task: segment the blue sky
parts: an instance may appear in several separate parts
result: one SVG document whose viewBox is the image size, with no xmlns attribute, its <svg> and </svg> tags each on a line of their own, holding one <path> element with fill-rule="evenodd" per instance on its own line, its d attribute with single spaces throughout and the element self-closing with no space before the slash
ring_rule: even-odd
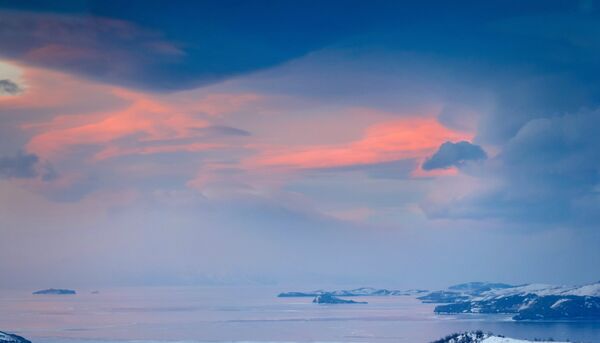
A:
<svg viewBox="0 0 600 343">
<path fill-rule="evenodd" d="M 397 2 L 226 1 L 222 2 L 0 1 L 0 235 L 0 273 L 19 276 L 3 282 L 7 288 L 64 285 L 262 284 L 361 284 L 402 287 L 436 287 L 469 280 L 576 283 L 597 281 L 600 236 L 597 226 L 600 203 L 600 143 L 599 22 L 600 4 L 590 1 L 430 2 L 410 5 Z"/>
</svg>

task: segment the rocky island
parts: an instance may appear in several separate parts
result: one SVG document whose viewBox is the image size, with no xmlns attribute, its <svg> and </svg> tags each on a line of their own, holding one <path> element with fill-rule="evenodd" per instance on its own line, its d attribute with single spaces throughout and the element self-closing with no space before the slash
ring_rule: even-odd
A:
<svg viewBox="0 0 600 343">
<path fill-rule="evenodd" d="M 321 304 L 367 304 L 367 302 L 362 302 L 351 300 L 338 298 L 338 297 L 331 294 L 325 293 L 326 294 L 319 295 L 314 298 L 312 302 L 314 303 Z"/>
<path fill-rule="evenodd" d="M 37 295 L 75 295 L 76 291 L 75 290 L 65 289 L 59 289 L 49 288 L 51 289 L 46 289 L 33 292 L 32 294 Z"/>
</svg>

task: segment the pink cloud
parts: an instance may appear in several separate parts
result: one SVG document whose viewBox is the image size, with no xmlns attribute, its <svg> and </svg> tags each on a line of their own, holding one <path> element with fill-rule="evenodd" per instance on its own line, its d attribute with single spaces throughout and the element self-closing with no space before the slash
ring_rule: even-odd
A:
<svg viewBox="0 0 600 343">
<path fill-rule="evenodd" d="M 28 150 L 49 159 L 55 158 L 59 155 L 68 151 L 70 147 L 85 145 L 96 145 L 102 149 L 93 158 L 102 159 L 129 153 L 144 152 L 144 148 L 132 147 L 118 140 L 134 135 L 138 135 L 134 139 L 138 142 L 149 142 L 155 140 L 164 140 L 191 137 L 191 130 L 196 127 L 204 127 L 208 125 L 207 121 L 191 117 L 183 113 L 179 113 L 143 95 L 117 89 L 113 91 L 121 97 L 131 102 L 123 109 L 103 114 L 101 119 L 92 118 L 89 122 L 76 125 L 70 125 L 65 117 L 59 125 L 68 127 L 57 127 L 47 126 L 45 132 L 33 137 L 27 145 Z"/>
<path fill-rule="evenodd" d="M 246 92 L 231 92 L 218 87 L 203 88 L 166 94 L 146 93 L 103 84 L 58 72 L 23 66 L 23 75 L 26 91 L 5 103 L 22 111 L 30 108 L 44 116 L 23 119 L 20 126 L 30 137 L 25 149 L 60 167 L 60 161 L 68 160 L 71 170 L 57 170 L 60 177 L 50 182 L 59 188 L 67 188 L 86 176 L 95 163 L 120 156 L 161 154 L 183 152 L 210 152 L 198 171 L 198 164 L 189 163 L 191 170 L 179 171 L 181 176 L 189 178 L 188 186 L 213 197 L 276 194 L 288 182 L 299 175 L 294 170 L 373 164 L 404 159 L 422 160 L 431 154 L 445 141 L 472 140 L 472 134 L 447 128 L 436 119 L 440 109 L 433 105 L 416 113 L 390 113 L 367 108 L 317 108 L 306 106 L 313 116 L 306 116 L 299 108 L 290 109 L 264 95 Z M 220 135 L 206 128 L 229 127 L 249 129 L 253 135 Z M 142 169 L 134 171 L 122 169 L 115 173 L 151 175 L 152 170 Z M 367 211 L 338 214 L 350 218 L 368 217 Z M 414 170 L 412 177 L 431 177 L 439 174 Z M 444 175 L 456 171 L 446 170 Z"/>
<path fill-rule="evenodd" d="M 411 116 L 406 118 L 389 120 L 375 124 L 367 128 L 362 138 L 344 144 L 307 146 L 290 148 L 274 146 L 265 148 L 261 155 L 250 160 L 250 164 L 263 167 L 276 166 L 295 168 L 325 168 L 377 163 L 403 159 L 414 158 L 421 159 L 436 150 L 442 142 L 471 139 L 472 135 L 468 133 L 456 131 L 445 127 L 434 117 Z"/>
<path fill-rule="evenodd" d="M 121 88 L 97 84 L 60 73 L 36 69 L 27 69 L 25 75 L 28 87 L 24 95 L 7 104 L 25 109 L 30 103 L 33 107 L 42 106 L 61 108 L 61 103 L 67 108 L 71 102 L 82 101 L 76 97 L 96 99 L 112 99 L 114 110 L 101 110 L 71 114 L 54 115 L 50 121 L 27 121 L 20 126 L 34 134 L 27 145 L 27 150 L 49 160 L 54 160 L 63 158 L 76 148 L 84 146 L 96 148 L 91 160 L 100 160 L 122 155 L 163 153 L 180 151 L 193 152 L 215 149 L 227 146 L 222 142 L 210 142 L 202 141 L 203 135 L 199 129 L 211 126 L 211 117 L 216 117 L 239 109 L 248 103 L 258 101 L 260 97 L 254 94 L 203 93 L 190 91 L 161 96 L 132 91 Z M 57 78 L 62 86 L 57 90 L 51 87 L 44 93 L 49 78 Z M 92 101 L 90 108 L 98 104 Z M 70 91 L 74 97 L 68 97 Z M 78 91 L 85 88 L 85 93 Z M 98 93 L 104 96 L 99 98 Z"/>
</svg>

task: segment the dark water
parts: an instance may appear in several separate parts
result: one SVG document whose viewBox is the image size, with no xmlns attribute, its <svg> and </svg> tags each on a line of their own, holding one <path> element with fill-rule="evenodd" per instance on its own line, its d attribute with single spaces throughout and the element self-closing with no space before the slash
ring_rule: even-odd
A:
<svg viewBox="0 0 600 343">
<path fill-rule="evenodd" d="M 433 313 L 433 305 L 422 304 L 412 297 L 367 297 L 360 299 L 370 302 L 365 305 L 314 305 L 309 298 L 277 298 L 275 294 L 288 289 L 215 287 L 211 288 L 155 288 L 102 290 L 97 295 L 84 290 L 73 296 L 31 295 L 25 292 L 0 291 L 0 330 L 18 333 L 36 342 L 45 343 L 69 342 L 77 343 L 141 341 L 146 342 L 166 341 L 173 342 L 225 342 L 238 341 L 271 342 L 428 342 L 453 332 L 469 330 L 482 330 L 522 339 L 547 338 L 577 342 L 600 343 L 600 322 L 515 322 L 504 316 L 438 316 Z"/>
</svg>

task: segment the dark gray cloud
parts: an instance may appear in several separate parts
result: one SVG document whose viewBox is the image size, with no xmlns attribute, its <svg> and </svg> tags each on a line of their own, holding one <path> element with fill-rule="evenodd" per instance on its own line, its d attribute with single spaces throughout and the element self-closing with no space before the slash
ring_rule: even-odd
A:
<svg viewBox="0 0 600 343">
<path fill-rule="evenodd" d="M 41 161 L 37 155 L 20 152 L 12 156 L 4 156 L 0 157 L 0 178 L 19 178 L 23 179 L 40 177 L 42 181 L 51 181 L 57 178 L 59 175 L 50 163 Z"/>
<path fill-rule="evenodd" d="M 442 144 L 436 153 L 425 161 L 422 167 L 424 170 L 443 169 L 454 166 L 458 167 L 462 166 L 465 162 L 470 161 L 483 160 L 487 158 L 487 155 L 483 149 L 479 146 L 466 141 L 462 141 L 454 143 L 448 141 Z"/>
<path fill-rule="evenodd" d="M 23 90 L 22 89 L 18 84 L 11 80 L 7 79 L 3 79 L 1 80 L 0 81 L 0 95 L 14 95 L 19 93 Z"/>
<path fill-rule="evenodd" d="M 36 168 L 40 158 L 33 154 L 29 154 L 19 153 L 14 156 L 10 156 L 0 157 L 0 177 L 13 178 L 33 178 L 38 176 L 38 172 Z"/>
</svg>

